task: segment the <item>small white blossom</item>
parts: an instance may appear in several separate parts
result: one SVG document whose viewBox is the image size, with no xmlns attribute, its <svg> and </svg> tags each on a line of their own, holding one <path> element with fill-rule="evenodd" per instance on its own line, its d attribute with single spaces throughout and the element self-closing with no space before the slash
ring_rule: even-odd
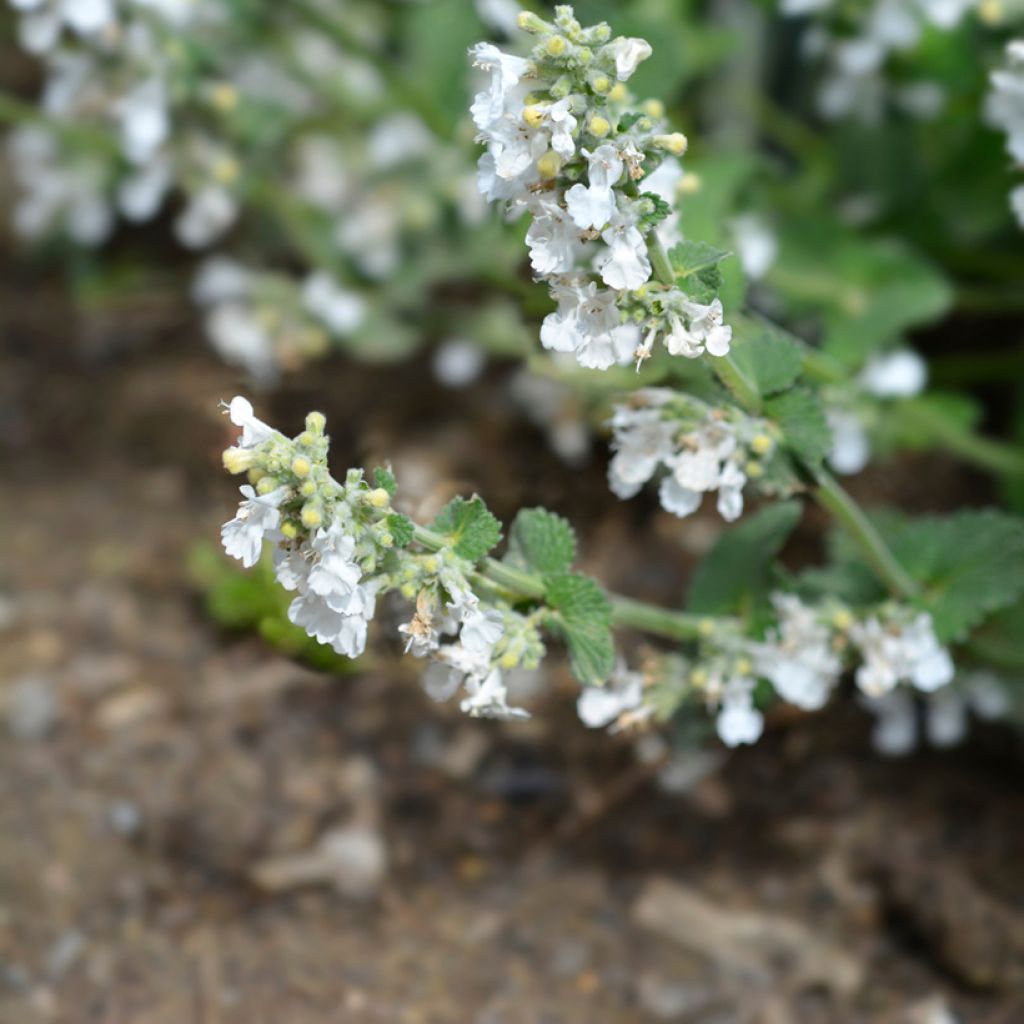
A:
<svg viewBox="0 0 1024 1024">
<path fill-rule="evenodd" d="M 252 486 L 244 485 L 239 488 L 246 500 L 241 503 L 236 516 L 222 527 L 221 534 L 223 546 L 228 555 L 241 561 L 246 568 L 252 567 L 259 560 L 264 540 L 278 539 L 280 535 L 277 529 L 280 523 L 279 506 L 289 493 L 286 487 L 279 488 L 265 495 L 258 495 Z"/>
<path fill-rule="evenodd" d="M 909 624 L 899 625 L 895 623 L 884 625 L 876 616 L 850 627 L 850 638 L 860 651 L 864 663 L 856 671 L 857 686 L 870 697 L 879 696 L 890 691 L 900 682 L 906 682 L 924 692 L 932 692 L 949 683 L 953 679 L 954 667 L 948 650 L 940 645 L 935 635 L 930 615 L 921 612 Z"/>
<path fill-rule="evenodd" d="M 614 40 L 610 45 L 615 63 L 617 76 L 620 81 L 624 81 L 631 77 L 639 63 L 650 57 L 653 51 L 650 45 L 645 39 L 621 37 Z"/>
<path fill-rule="evenodd" d="M 333 335 L 340 337 L 348 336 L 360 326 L 365 316 L 365 302 L 358 293 L 342 288 L 327 271 L 315 271 L 307 277 L 303 284 L 302 299 L 306 310 L 322 322 Z"/>
<path fill-rule="evenodd" d="M 591 153 L 585 153 L 588 158 L 588 186 L 578 183 L 566 192 L 566 201 L 570 215 L 579 228 L 601 230 L 612 218 L 616 210 L 614 187 L 621 176 L 624 165 L 616 147 L 607 144 L 598 147 Z"/>
<path fill-rule="evenodd" d="M 617 290 L 633 290 L 638 288 L 650 278 L 651 268 L 644 239 L 630 217 L 617 213 L 602 234 L 602 238 L 608 247 L 595 261 L 595 266 L 600 272 L 604 283 Z"/>
<path fill-rule="evenodd" d="M 913 397 L 921 393 L 927 382 L 927 366 L 924 360 L 916 353 L 908 349 L 904 349 L 881 355 L 872 356 L 860 374 L 859 381 L 862 388 L 869 393 L 881 398 Z"/>
<path fill-rule="evenodd" d="M 583 724 L 590 728 L 603 728 L 612 724 L 625 714 L 637 712 L 644 704 L 644 677 L 642 673 L 629 670 L 625 663 L 619 662 L 604 686 L 587 686 L 581 692 L 577 700 L 577 712 Z"/>
<path fill-rule="evenodd" d="M 716 721 L 716 728 L 720 739 L 729 747 L 755 743 L 763 733 L 764 723 L 764 716 L 754 705 L 752 696 L 754 684 L 753 679 L 738 677 L 730 681 L 729 688 L 722 698 Z"/>
<path fill-rule="evenodd" d="M 524 58 L 504 53 L 491 43 L 479 43 L 470 49 L 473 65 L 491 73 L 490 87 L 476 95 L 471 108 L 474 124 L 482 131 L 491 128 L 505 113 L 509 96 L 529 69 L 529 62 Z"/>
<path fill-rule="evenodd" d="M 859 417 L 854 411 L 833 407 L 826 410 L 826 417 L 831 433 L 832 445 L 828 460 L 833 469 L 842 474 L 857 474 L 868 464 L 871 452 L 870 441 Z"/>
</svg>

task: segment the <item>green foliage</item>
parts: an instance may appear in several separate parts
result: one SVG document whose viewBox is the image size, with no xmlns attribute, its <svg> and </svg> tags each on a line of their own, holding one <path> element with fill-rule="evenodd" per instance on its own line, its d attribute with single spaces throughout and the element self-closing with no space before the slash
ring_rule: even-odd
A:
<svg viewBox="0 0 1024 1024">
<path fill-rule="evenodd" d="M 672 211 L 672 206 L 655 193 L 647 192 L 640 193 L 640 198 L 645 199 L 652 203 L 654 208 L 652 212 L 644 215 L 641 222 L 653 226 L 663 221 L 669 216 Z"/>
<path fill-rule="evenodd" d="M 796 388 L 768 399 L 764 407 L 765 414 L 779 425 L 783 433 L 784 442 L 789 449 L 806 464 L 812 467 L 820 465 L 831 450 L 832 438 L 823 409 L 817 397 L 807 389 Z"/>
<path fill-rule="evenodd" d="M 554 613 L 548 623 L 562 637 L 568 647 L 571 669 L 576 678 L 585 685 L 599 685 L 606 681 L 614 666 L 614 645 L 611 632 L 611 606 L 605 593 L 593 579 L 579 573 L 561 572 L 545 577 L 545 598 Z"/>
<path fill-rule="evenodd" d="M 798 341 L 779 327 L 747 319 L 732 317 L 733 337 L 730 352 L 733 361 L 745 379 L 755 387 L 762 398 L 784 391 L 797 381 L 802 371 L 803 349 Z"/>
<path fill-rule="evenodd" d="M 385 490 L 392 499 L 396 495 L 397 486 L 395 478 L 390 468 L 378 467 L 373 470 L 372 475 L 375 487 Z"/>
<path fill-rule="evenodd" d="M 773 583 L 772 564 L 801 518 L 801 504 L 795 500 L 767 506 L 722 534 L 714 546 L 698 566 L 691 582 L 687 603 L 687 610 L 700 614 L 748 614 L 766 604 Z"/>
<path fill-rule="evenodd" d="M 1014 603 L 1024 592 L 1024 519 L 991 510 L 970 510 L 947 517 L 918 518 L 905 521 L 890 539 L 896 557 L 913 576 L 924 585 L 923 603 L 933 616 L 937 635 L 945 642 L 965 639 L 969 631 L 994 612 Z"/>
<path fill-rule="evenodd" d="M 566 519 L 543 508 L 522 509 L 511 524 L 508 551 L 505 561 L 518 568 L 543 575 L 563 573 L 570 568 L 576 555 L 576 539 L 574 530 Z"/>
<path fill-rule="evenodd" d="M 905 245 L 893 239 L 865 238 L 842 226 L 816 217 L 788 220 L 780 235 L 780 257 L 766 279 L 778 290 L 794 313 L 809 312 L 821 316 L 824 352 L 851 368 L 857 368 L 871 352 L 901 336 L 907 329 L 935 320 L 950 309 L 953 293 L 945 277 L 936 268 Z"/>
<path fill-rule="evenodd" d="M 697 302 L 708 303 L 716 296 L 722 284 L 722 274 L 718 265 L 732 254 L 727 251 L 721 250 L 705 242 L 684 241 L 674 246 L 668 254 L 678 284 Z"/>
<path fill-rule="evenodd" d="M 445 506 L 434 521 L 433 529 L 445 537 L 447 543 L 456 554 L 471 561 L 477 561 L 487 555 L 501 539 L 501 524 L 490 512 L 481 498 L 475 495 L 472 499 L 456 497 Z"/>
<path fill-rule="evenodd" d="M 392 513 L 387 516 L 388 529 L 392 536 L 396 547 L 401 548 L 407 547 L 411 542 L 414 536 L 414 524 L 408 516 L 400 513 Z"/>
</svg>

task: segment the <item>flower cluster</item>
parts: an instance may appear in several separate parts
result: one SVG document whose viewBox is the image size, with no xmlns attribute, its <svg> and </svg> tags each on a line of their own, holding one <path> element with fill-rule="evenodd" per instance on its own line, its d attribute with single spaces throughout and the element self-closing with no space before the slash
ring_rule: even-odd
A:
<svg viewBox="0 0 1024 1024">
<path fill-rule="evenodd" d="M 1024 168 L 1024 38 L 1010 42 L 1006 52 L 1006 66 L 991 73 L 991 89 L 987 105 L 987 114 L 990 121 L 1005 132 L 1007 136 L 1006 147 L 1015 165 Z M 1024 227 L 1024 184 L 1013 189 L 1010 198 L 1011 206 L 1020 224 Z"/>
<path fill-rule="evenodd" d="M 799 16 L 813 14 L 820 18 L 803 38 L 805 56 L 823 61 L 827 68 L 817 99 L 820 113 L 831 120 L 852 117 L 870 121 L 878 120 L 888 99 L 912 117 L 928 119 L 940 113 L 946 102 L 946 93 L 941 83 L 926 78 L 891 87 L 885 76 L 885 66 L 890 57 L 915 49 L 928 27 L 947 31 L 955 28 L 969 11 L 980 6 L 979 0 L 876 0 L 857 8 L 842 5 L 836 0 L 782 0 L 781 8 L 784 14 Z M 835 27 L 829 23 L 834 12 Z"/>
<path fill-rule="evenodd" d="M 568 5 L 560 5 L 552 23 L 523 11 L 518 26 L 538 39 L 528 58 L 509 54 L 486 42 L 471 48 L 473 64 L 490 75 L 489 87 L 476 96 L 470 112 L 487 151 L 480 159 L 478 184 L 487 200 L 504 202 L 512 219 L 525 212 L 532 218 L 526 238 L 534 274 L 547 282 L 559 307 L 543 323 L 540 342 L 550 351 L 572 353 L 582 366 L 600 369 L 649 357 L 659 336 L 671 354 L 694 358 L 705 352 L 718 357 L 728 353 L 732 329 L 722 324 L 722 305 L 714 296 L 688 294 L 672 282 L 652 280 L 652 247 L 665 256 L 657 226 L 671 215 L 670 201 L 682 174 L 678 162 L 687 145 L 685 136 L 668 130 L 661 102 L 654 100 L 636 106 L 626 85 L 638 64 L 653 52 L 645 39 L 614 37 L 605 23 L 583 28 Z"/>
<path fill-rule="evenodd" d="M 644 673 L 632 672 L 620 664 L 607 687 L 595 693 L 586 690 L 578 700 L 578 715 L 591 728 L 633 726 L 686 701 L 699 701 L 715 713 L 717 735 L 727 746 L 754 743 L 763 733 L 764 716 L 757 698 L 758 680 L 765 680 L 779 699 L 809 712 L 825 706 L 849 666 L 856 665 L 854 680 L 867 703 L 889 699 L 900 682 L 930 696 L 953 681 L 953 664 L 948 651 L 937 641 L 930 616 L 899 605 L 887 605 L 858 614 L 833 601 L 811 606 L 795 594 L 778 592 L 771 596 L 776 622 L 761 639 L 751 638 L 737 626 L 708 621 L 694 660 L 664 659 L 664 668 Z"/>
<path fill-rule="evenodd" d="M 368 483 L 361 470 L 349 470 L 343 483 L 335 480 L 327 469 L 328 439 L 322 414 L 310 413 L 303 432 L 290 440 L 255 417 L 250 402 L 238 396 L 226 407 L 232 423 L 242 428 L 237 443 L 223 453 L 226 469 L 249 476 L 237 514 L 220 531 L 225 551 L 248 568 L 257 563 L 267 542 L 271 547 L 276 581 L 294 595 L 287 617 L 318 642 L 351 659 L 363 653 L 379 596 L 393 590 L 416 604 L 413 618 L 398 628 L 408 652 L 433 659 L 434 667 L 427 680 L 430 695 L 443 700 L 463 689 L 462 710 L 475 717 L 522 718 L 528 713 L 508 705 L 504 672 L 535 668 L 544 652 L 536 617 L 519 613 L 493 595 L 482 596 L 473 590 L 473 565 L 437 536 L 428 551 L 413 543 L 412 522 L 391 508 L 392 479 L 382 470 L 377 487 Z"/>
<path fill-rule="evenodd" d="M 659 500 L 666 510 L 682 518 L 698 510 L 705 493 L 716 492 L 719 515 L 730 522 L 742 515 L 744 489 L 748 482 L 763 477 L 766 461 L 776 449 L 775 428 L 766 421 L 750 417 L 734 408 L 715 409 L 694 398 L 670 390 L 649 388 L 635 392 L 626 403 L 617 406 L 610 422 L 613 432 L 612 446 L 615 452 L 609 466 L 609 486 L 621 500 L 634 496 L 652 477 L 664 470 L 659 486 Z"/>
<path fill-rule="evenodd" d="M 909 349 L 899 349 L 888 353 L 872 356 L 854 382 L 829 395 L 827 418 L 832 436 L 832 449 L 829 455 L 829 463 L 838 473 L 853 474 L 860 472 L 867 464 L 871 455 L 870 429 L 878 414 L 879 402 L 902 398 L 911 398 L 923 392 L 927 382 L 927 367 L 920 355 Z"/>
</svg>

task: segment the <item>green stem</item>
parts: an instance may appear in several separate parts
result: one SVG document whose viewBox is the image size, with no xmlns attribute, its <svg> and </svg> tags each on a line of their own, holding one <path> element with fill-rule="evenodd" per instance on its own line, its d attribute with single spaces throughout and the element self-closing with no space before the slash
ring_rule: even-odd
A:
<svg viewBox="0 0 1024 1024">
<path fill-rule="evenodd" d="M 619 595 L 610 594 L 613 626 L 637 630 L 671 640 L 694 640 L 706 635 L 710 629 L 730 621 L 722 618 L 712 618 L 674 611 Z M 544 601 L 545 587 L 540 577 L 518 569 L 492 558 L 485 558 L 478 566 L 478 574 L 480 578 L 506 592 L 514 599 Z M 428 550 L 436 551 L 446 547 L 447 539 L 435 532 L 417 525 L 414 529 L 414 540 Z"/>
<path fill-rule="evenodd" d="M 917 583 L 898 562 L 874 525 L 860 507 L 827 470 L 819 469 L 814 472 L 815 486 L 812 492 L 818 501 L 840 525 L 846 529 L 857 543 L 862 553 L 880 578 L 898 596 L 907 599 L 913 598 L 919 594 L 920 589 Z"/>
</svg>

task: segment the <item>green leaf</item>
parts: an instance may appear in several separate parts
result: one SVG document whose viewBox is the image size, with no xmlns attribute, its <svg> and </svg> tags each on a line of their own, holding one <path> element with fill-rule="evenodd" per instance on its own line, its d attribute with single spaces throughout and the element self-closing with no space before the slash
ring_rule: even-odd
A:
<svg viewBox="0 0 1024 1024">
<path fill-rule="evenodd" d="M 457 496 L 445 506 L 434 521 L 433 529 L 444 535 L 448 544 L 456 554 L 471 561 L 476 561 L 484 557 L 501 540 L 501 524 L 490 512 L 481 498 L 475 496 L 468 500 Z"/>
<path fill-rule="evenodd" d="M 813 467 L 819 465 L 831 451 L 832 439 L 823 409 L 814 394 L 804 388 L 796 388 L 769 399 L 765 404 L 764 411 L 769 418 L 775 420 L 782 430 L 785 446 L 804 462 Z"/>
<path fill-rule="evenodd" d="M 541 574 L 561 573 L 569 569 L 576 555 L 576 540 L 573 528 L 566 519 L 543 508 L 521 509 L 510 527 L 509 546 L 505 561 L 525 570 Z"/>
<path fill-rule="evenodd" d="M 932 614 L 937 635 L 944 642 L 965 639 L 970 630 L 996 611 L 1012 604 L 1024 593 L 1024 519 L 992 510 L 970 510 L 947 517 L 916 518 L 905 521 L 890 539 L 894 555 L 924 587 L 924 605 Z"/>
<path fill-rule="evenodd" d="M 387 526 L 397 548 L 406 548 L 414 537 L 414 524 L 408 516 L 398 513 L 392 513 L 387 516 Z"/>
<path fill-rule="evenodd" d="M 785 390 L 793 385 L 801 375 L 803 356 L 802 347 L 799 342 L 779 328 L 745 319 L 733 320 L 733 337 L 730 353 L 745 379 L 754 385 L 763 398 Z"/>
<path fill-rule="evenodd" d="M 376 487 L 384 489 L 390 497 L 394 498 L 397 488 L 395 477 L 389 468 L 378 467 L 373 470 L 372 476 Z"/>
<path fill-rule="evenodd" d="M 552 628 L 564 639 L 568 648 L 572 673 L 584 685 L 600 685 L 606 681 L 614 666 L 614 645 L 611 633 L 611 606 L 604 592 L 593 579 L 578 573 L 561 572 L 544 577 L 546 601 L 555 613 L 551 621 Z"/>
<path fill-rule="evenodd" d="M 771 589 L 773 562 L 801 518 L 802 508 L 798 501 L 789 501 L 767 506 L 722 534 L 714 546 L 698 566 L 691 582 L 686 609 L 698 614 L 744 614 L 766 603 Z"/>
<path fill-rule="evenodd" d="M 721 250 L 705 242 L 687 242 L 677 243 L 668 254 L 677 282 L 696 302 L 707 303 L 714 298 L 722 284 L 722 275 L 718 265 L 732 253 Z"/>
</svg>

